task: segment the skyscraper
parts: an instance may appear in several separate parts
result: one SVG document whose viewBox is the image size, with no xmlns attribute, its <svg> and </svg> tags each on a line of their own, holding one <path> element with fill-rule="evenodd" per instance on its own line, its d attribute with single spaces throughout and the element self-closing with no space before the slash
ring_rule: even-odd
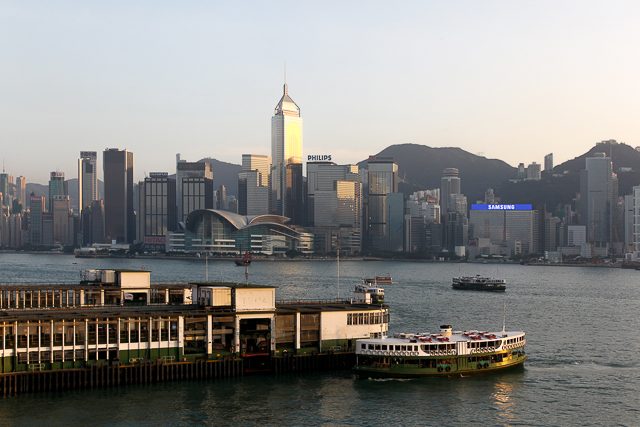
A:
<svg viewBox="0 0 640 427">
<path fill-rule="evenodd" d="M 442 216 L 445 217 L 448 211 L 452 209 L 451 206 L 450 196 L 453 194 L 461 194 L 461 184 L 457 168 L 446 168 L 442 171 L 444 175 L 441 179 L 440 203 Z"/>
<path fill-rule="evenodd" d="M 367 241 L 369 249 L 374 250 L 388 250 L 388 239 L 386 202 L 387 194 L 398 192 L 398 165 L 392 161 L 377 161 L 370 158 L 368 165 L 368 218 Z"/>
<path fill-rule="evenodd" d="M 70 244 L 69 214 L 70 206 L 70 199 L 68 195 L 54 195 L 53 197 L 50 211 L 53 216 L 53 242 L 57 244 Z"/>
<path fill-rule="evenodd" d="M 9 186 L 9 175 L 5 173 L 4 172 L 0 174 L 0 192 L 2 195 L 2 204 L 8 206 L 9 204 L 9 195 L 8 190 Z"/>
<path fill-rule="evenodd" d="M 303 214 L 303 206 L 297 206 L 303 204 L 302 173 L 303 121 L 300 115 L 300 109 L 288 95 L 288 87 L 285 83 L 283 96 L 276 106 L 272 122 L 271 148 L 273 161 L 271 174 L 272 184 L 272 209 L 274 214 L 290 216 L 292 224 L 298 224 L 304 219 L 298 216 Z"/>
<path fill-rule="evenodd" d="M 105 149 L 103 156 L 104 185 L 105 233 L 106 238 L 110 241 L 133 243 L 135 236 L 134 204 L 133 189 L 134 157 L 132 151 L 115 149 Z"/>
<path fill-rule="evenodd" d="M 16 178 L 16 191 L 18 199 L 22 202 L 24 210 L 28 208 L 28 202 L 29 202 L 26 197 L 26 179 L 24 176 L 20 176 Z"/>
<path fill-rule="evenodd" d="M 550 153 L 544 157 L 544 171 L 547 172 L 551 173 L 553 170 L 553 153 Z"/>
<path fill-rule="evenodd" d="M 45 198 L 40 196 L 36 196 L 33 192 L 30 197 L 30 221 L 29 225 L 30 237 L 30 243 L 33 245 L 39 245 L 43 244 L 43 215 L 45 211 Z"/>
<path fill-rule="evenodd" d="M 68 195 L 68 189 L 63 172 L 50 172 L 49 191 L 49 207 L 48 211 L 52 213 L 53 205 L 53 198 L 58 195 L 61 196 Z"/>
<path fill-rule="evenodd" d="M 212 164 L 205 162 L 188 162 L 182 159 L 180 154 L 176 154 L 176 193 L 177 217 L 179 222 L 183 222 L 196 205 L 199 208 L 213 208 L 213 173 Z M 212 202 L 199 202 L 189 205 L 185 205 L 185 200 L 193 202 L 195 197 L 200 200 L 208 199 Z M 190 180 L 188 185 L 182 184 L 185 179 Z M 187 195 L 183 194 L 183 189 L 190 192 Z M 200 184 L 204 186 L 201 193 Z M 200 183 L 195 187 L 196 182 Z"/>
<path fill-rule="evenodd" d="M 595 247 L 608 247 L 608 243 L 612 242 L 613 225 L 617 203 L 617 178 L 613 172 L 611 158 L 604 153 L 595 153 L 593 157 L 586 158 L 586 169 L 581 171 L 580 175 L 581 203 L 580 215 L 582 224 L 587 226 L 587 241 L 592 241 Z"/>
<path fill-rule="evenodd" d="M 256 215 L 267 214 L 271 212 L 270 205 L 271 200 L 270 195 L 271 191 L 270 184 L 271 157 L 262 155 L 242 154 L 242 169 L 238 174 L 238 213 L 242 215 Z"/>
<path fill-rule="evenodd" d="M 177 225 L 176 208 L 176 184 L 174 179 L 168 177 L 168 173 L 164 172 L 159 172 L 155 173 L 150 173 L 148 178 L 138 184 L 138 192 L 139 206 L 141 206 L 136 214 L 138 218 L 138 240 L 144 241 L 145 248 L 152 249 L 164 249 L 165 238 L 167 231 L 175 231 Z"/>
<path fill-rule="evenodd" d="M 98 199 L 97 180 L 97 152 L 84 151 L 80 153 L 80 158 L 78 162 L 78 211 L 80 212 L 86 207 L 91 205 L 93 201 Z"/>
</svg>

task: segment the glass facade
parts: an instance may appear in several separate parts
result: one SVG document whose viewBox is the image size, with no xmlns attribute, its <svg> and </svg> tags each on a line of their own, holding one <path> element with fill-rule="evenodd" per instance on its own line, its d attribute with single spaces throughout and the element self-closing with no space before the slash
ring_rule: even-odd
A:
<svg viewBox="0 0 640 427">
<path fill-rule="evenodd" d="M 277 105 L 272 119 L 271 152 L 272 161 L 271 174 L 272 210 L 274 214 L 281 215 L 288 213 L 294 214 L 302 211 L 302 193 L 300 188 L 300 197 L 296 199 L 298 185 L 296 181 L 299 177 L 301 183 L 302 170 L 303 124 L 303 120 L 300 116 L 300 111 L 298 107 L 288 94 L 288 88 L 285 83 L 283 96 Z M 296 221 L 303 220 L 295 215 L 291 219 L 294 224 L 303 225 Z M 300 174 L 297 173 L 298 167 L 289 168 L 290 165 L 300 165 Z M 301 206 L 288 206 L 288 205 L 300 204 Z"/>
<path fill-rule="evenodd" d="M 106 149 L 103 154 L 104 186 L 105 232 L 106 238 L 110 241 L 133 243 L 135 236 L 135 225 L 133 189 L 133 153 L 126 150 L 112 149 Z"/>
<path fill-rule="evenodd" d="M 177 224 L 176 219 L 176 209 L 175 180 L 165 176 L 159 177 L 152 176 L 144 180 L 144 237 L 164 237 L 168 231 L 175 231 Z"/>
<path fill-rule="evenodd" d="M 367 236 L 369 249 L 374 250 L 385 250 L 388 246 L 388 242 L 386 226 L 386 198 L 388 193 L 397 193 L 398 187 L 398 181 L 397 177 L 398 167 L 395 162 L 369 162 L 368 167 L 368 225 Z"/>
</svg>

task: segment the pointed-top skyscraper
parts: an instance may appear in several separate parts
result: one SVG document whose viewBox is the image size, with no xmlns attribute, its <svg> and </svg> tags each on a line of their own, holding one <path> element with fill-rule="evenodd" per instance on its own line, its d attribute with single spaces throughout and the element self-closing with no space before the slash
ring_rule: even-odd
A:
<svg viewBox="0 0 640 427">
<path fill-rule="evenodd" d="M 302 175 L 303 120 L 300 116 L 300 109 L 288 94 L 288 85 L 284 83 L 284 94 L 276 106 L 272 122 L 272 180 L 272 205 L 273 213 L 289 217 L 292 224 L 302 224 L 304 219 Z"/>
</svg>

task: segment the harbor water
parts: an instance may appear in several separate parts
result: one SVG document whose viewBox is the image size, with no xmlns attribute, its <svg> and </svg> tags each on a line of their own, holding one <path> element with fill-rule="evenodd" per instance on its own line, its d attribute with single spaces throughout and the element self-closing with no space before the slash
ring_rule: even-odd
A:
<svg viewBox="0 0 640 427">
<path fill-rule="evenodd" d="M 436 332 L 441 324 L 451 324 L 455 330 L 471 329 L 501 331 L 506 302 L 506 330 L 524 330 L 527 334 L 527 359 L 524 369 L 492 375 L 465 378 L 398 380 L 357 380 L 350 371 L 280 375 L 262 375 L 212 381 L 173 382 L 141 386 L 16 395 L 0 399 L 0 426 L 46 426 L 59 425 L 108 426 L 269 425 L 279 426 L 466 425 L 544 426 L 571 425 L 640 425 L 640 296 L 640 271 L 621 269 L 514 265 L 341 261 L 339 287 L 335 260 L 283 262 L 257 261 L 250 268 L 249 282 L 277 286 L 277 300 L 346 298 L 363 276 L 390 273 L 395 283 L 384 285 L 391 315 L 390 332 Z M 150 270 L 153 282 L 204 281 L 207 274 L 204 261 L 145 259 L 77 259 L 71 256 L 0 254 L 0 284 L 78 282 L 80 269 L 125 268 Z M 502 294 L 452 290 L 451 277 L 477 274 L 507 279 L 507 291 Z M 208 262 L 209 281 L 244 282 L 244 270 L 229 262 Z"/>
</svg>

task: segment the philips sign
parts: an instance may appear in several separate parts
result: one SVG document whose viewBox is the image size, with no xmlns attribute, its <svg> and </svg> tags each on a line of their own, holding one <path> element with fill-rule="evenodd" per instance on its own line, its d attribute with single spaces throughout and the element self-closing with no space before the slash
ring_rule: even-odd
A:
<svg viewBox="0 0 640 427">
<path fill-rule="evenodd" d="M 309 162 L 318 161 L 331 161 L 331 155 L 308 155 L 308 160 Z"/>
<path fill-rule="evenodd" d="M 532 204 L 472 204 L 472 210 L 513 210 L 517 211 L 528 210 L 532 210 Z"/>
</svg>

